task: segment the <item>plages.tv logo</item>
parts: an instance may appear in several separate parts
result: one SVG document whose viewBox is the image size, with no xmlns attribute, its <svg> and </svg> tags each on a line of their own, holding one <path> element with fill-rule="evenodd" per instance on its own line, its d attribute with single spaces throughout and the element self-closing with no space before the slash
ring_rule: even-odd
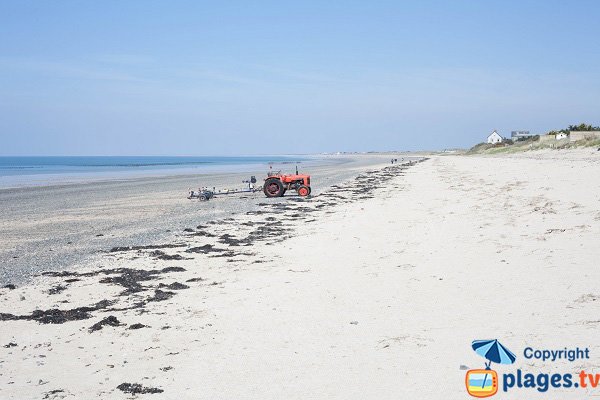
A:
<svg viewBox="0 0 600 400">
<path fill-rule="evenodd" d="M 467 371 L 465 378 L 465 383 L 467 391 L 473 397 L 483 398 L 492 396 L 497 393 L 499 384 L 497 372 L 491 369 L 491 363 L 502 364 L 512 364 L 516 361 L 516 356 L 496 339 L 489 340 L 476 340 L 472 342 L 472 347 L 475 352 L 486 359 L 485 365 L 485 369 L 474 369 Z"/>
</svg>

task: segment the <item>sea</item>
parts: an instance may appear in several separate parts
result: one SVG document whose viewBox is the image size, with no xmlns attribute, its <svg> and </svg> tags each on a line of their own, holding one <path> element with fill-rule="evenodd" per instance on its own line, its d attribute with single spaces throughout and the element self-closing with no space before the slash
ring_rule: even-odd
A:
<svg viewBox="0 0 600 400">
<path fill-rule="evenodd" d="M 0 189 L 98 181 L 98 180 L 131 179 L 139 177 L 146 177 L 211 173 L 242 172 L 262 166 L 267 169 L 269 165 L 278 164 L 293 164 L 307 161 L 307 157 L 293 156 L 235 156 L 229 157 L 207 156 L 9 156 L 0 158 Z"/>
</svg>

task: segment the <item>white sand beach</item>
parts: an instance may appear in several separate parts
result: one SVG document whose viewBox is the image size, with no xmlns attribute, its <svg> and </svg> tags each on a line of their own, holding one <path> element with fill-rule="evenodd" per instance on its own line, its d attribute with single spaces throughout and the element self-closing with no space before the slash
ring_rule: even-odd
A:
<svg viewBox="0 0 600 400">
<path fill-rule="evenodd" d="M 585 150 L 529 152 L 499 156 L 434 155 L 414 165 L 383 164 L 357 167 L 346 181 L 324 185 L 310 198 L 258 199 L 255 209 L 233 216 L 217 215 L 213 221 L 189 221 L 187 228 L 146 246 L 113 248 L 84 263 L 43 276 L 12 289 L 0 288 L 0 399 L 130 399 L 465 399 L 465 369 L 483 368 L 484 360 L 470 349 L 472 340 L 498 338 L 516 354 L 519 369 L 549 372 L 600 371 L 600 347 L 597 340 L 600 315 L 600 247 L 600 152 Z M 522 349 L 528 346 L 539 348 L 589 347 L 591 359 L 559 363 L 524 359 Z M 600 394 L 600 389 L 553 389 L 552 396 L 573 400 Z M 545 398 L 549 394 L 525 389 L 501 393 L 502 398 Z M 498 373 L 513 371 L 518 367 L 498 365 Z"/>
</svg>

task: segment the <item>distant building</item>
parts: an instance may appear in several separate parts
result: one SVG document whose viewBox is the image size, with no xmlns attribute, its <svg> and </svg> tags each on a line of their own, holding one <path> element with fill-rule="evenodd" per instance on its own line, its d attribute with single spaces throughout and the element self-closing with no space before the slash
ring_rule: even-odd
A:
<svg viewBox="0 0 600 400">
<path fill-rule="evenodd" d="M 503 137 L 501 136 L 494 130 L 487 138 L 487 143 L 491 144 L 495 144 L 503 142 Z"/>
<path fill-rule="evenodd" d="M 582 140 L 587 140 L 600 139 L 600 131 L 570 131 L 569 135 L 570 141 L 570 142 L 574 142 Z"/>
<path fill-rule="evenodd" d="M 564 139 L 568 137 L 568 134 L 563 132 L 560 132 L 555 135 L 556 140 L 559 140 Z"/>
<path fill-rule="evenodd" d="M 511 131 L 511 139 L 514 141 L 521 139 L 526 139 L 536 135 L 530 133 L 530 131 Z"/>
</svg>

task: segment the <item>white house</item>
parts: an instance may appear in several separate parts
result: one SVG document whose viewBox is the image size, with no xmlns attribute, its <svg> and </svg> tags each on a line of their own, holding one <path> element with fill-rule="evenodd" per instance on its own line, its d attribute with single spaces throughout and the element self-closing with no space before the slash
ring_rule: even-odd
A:
<svg viewBox="0 0 600 400">
<path fill-rule="evenodd" d="M 568 137 L 567 133 L 561 132 L 560 132 L 555 135 L 556 140 L 566 139 Z"/>
<path fill-rule="evenodd" d="M 501 143 L 503 140 L 502 136 L 501 136 L 494 130 L 487 138 L 487 143 L 492 144 L 494 144 Z"/>
</svg>

